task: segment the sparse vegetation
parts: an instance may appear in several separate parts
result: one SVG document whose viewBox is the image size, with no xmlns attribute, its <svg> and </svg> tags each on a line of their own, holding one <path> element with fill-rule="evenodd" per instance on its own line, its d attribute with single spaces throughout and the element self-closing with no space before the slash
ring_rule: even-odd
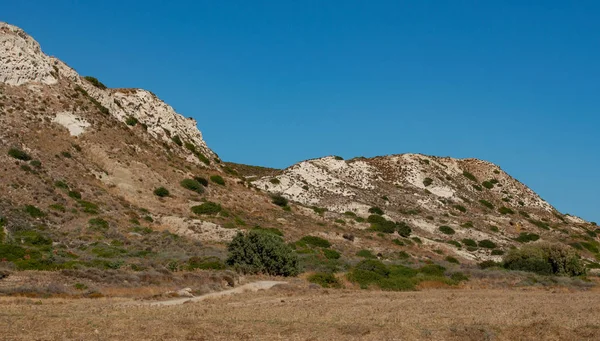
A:
<svg viewBox="0 0 600 341">
<path fill-rule="evenodd" d="M 175 135 L 171 137 L 171 140 L 177 145 L 181 147 L 182 145 L 183 147 L 183 143 L 181 139 L 178 135 Z"/>
<path fill-rule="evenodd" d="M 484 206 L 490 209 L 494 209 L 494 205 L 488 201 L 482 199 L 478 201 Z"/>
<path fill-rule="evenodd" d="M 510 214 L 512 214 L 511 215 L 515 213 L 513 210 L 504 206 L 503 206 L 498 209 L 499 213 L 504 214 L 502 215 Z"/>
<path fill-rule="evenodd" d="M 87 80 L 89 82 L 96 87 L 100 89 L 107 89 L 107 87 L 101 82 L 96 78 L 91 76 L 84 76 L 83 78 Z"/>
<path fill-rule="evenodd" d="M 479 240 L 478 245 L 479 247 L 493 249 L 497 247 L 495 243 L 492 241 L 488 239 L 485 239 L 480 241 Z"/>
<path fill-rule="evenodd" d="M 35 206 L 31 205 L 26 205 L 24 209 L 26 213 L 30 215 L 33 218 L 40 218 L 45 216 L 45 213 Z"/>
<path fill-rule="evenodd" d="M 370 207 L 368 211 L 369 213 L 378 215 L 382 215 L 384 214 L 383 210 L 378 207 Z"/>
<path fill-rule="evenodd" d="M 304 236 L 298 241 L 301 243 L 315 247 L 328 248 L 331 246 L 331 243 L 327 240 L 320 237 L 314 236 Z"/>
<path fill-rule="evenodd" d="M 423 180 L 423 185 L 426 187 L 430 186 L 433 182 L 433 179 L 432 179 L 428 177 Z"/>
<path fill-rule="evenodd" d="M 334 274 L 331 273 L 319 272 L 311 275 L 307 278 L 309 282 L 317 284 L 324 288 L 341 288 L 341 284 Z"/>
<path fill-rule="evenodd" d="M 521 232 L 520 234 L 515 240 L 521 243 L 526 243 L 538 240 L 540 238 L 539 235 L 535 234 L 536 233 Z"/>
<path fill-rule="evenodd" d="M 377 257 L 371 251 L 366 249 L 361 249 L 363 250 L 359 250 L 356 254 L 356 256 L 369 259 L 376 259 Z"/>
<path fill-rule="evenodd" d="M 464 206 L 460 205 L 454 205 L 453 207 L 459 211 L 465 213 L 467 210 Z"/>
<path fill-rule="evenodd" d="M 139 123 L 138 119 L 132 116 L 127 116 L 129 117 L 126 117 L 125 123 L 130 126 L 135 126 Z"/>
</svg>

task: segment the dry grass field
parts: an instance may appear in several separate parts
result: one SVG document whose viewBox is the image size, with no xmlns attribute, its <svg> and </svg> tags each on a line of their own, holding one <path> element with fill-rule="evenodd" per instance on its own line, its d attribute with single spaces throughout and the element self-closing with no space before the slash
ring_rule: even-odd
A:
<svg viewBox="0 0 600 341">
<path fill-rule="evenodd" d="M 131 300 L 110 298 L 92 299 L 54 299 L 0 298 L 0 340 L 7 340 L 596 340 L 600 339 L 600 296 L 596 290 L 576 291 L 565 288 L 541 289 L 443 289 L 412 292 L 393 292 L 311 289 L 284 285 L 265 291 L 239 294 L 200 302 L 166 307 L 153 307 L 146 305 L 131 305 Z"/>
</svg>

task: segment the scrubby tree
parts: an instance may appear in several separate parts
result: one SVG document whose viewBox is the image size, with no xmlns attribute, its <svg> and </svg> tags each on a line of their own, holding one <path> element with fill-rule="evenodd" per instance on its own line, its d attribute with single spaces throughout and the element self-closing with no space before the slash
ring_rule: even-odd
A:
<svg viewBox="0 0 600 341">
<path fill-rule="evenodd" d="M 233 239 L 228 247 L 229 254 L 226 262 L 240 272 L 247 274 L 255 274 L 259 273 L 280 276 L 296 276 L 299 272 L 299 266 L 298 257 L 290 247 L 284 243 L 280 237 L 272 234 L 255 231 L 251 231 L 246 233 L 238 233 Z"/>
</svg>

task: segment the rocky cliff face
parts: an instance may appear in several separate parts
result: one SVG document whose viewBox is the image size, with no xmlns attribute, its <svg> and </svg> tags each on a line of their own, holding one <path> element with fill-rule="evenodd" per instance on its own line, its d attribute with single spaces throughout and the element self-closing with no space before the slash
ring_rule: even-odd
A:
<svg viewBox="0 0 600 341">
<path fill-rule="evenodd" d="M 100 84 L 94 84 L 83 78 L 74 70 L 58 59 L 45 55 L 37 42 L 20 28 L 4 23 L 0 23 L 0 82 L 13 86 L 42 84 L 47 85 L 58 85 L 59 80 L 63 80 L 63 86 L 68 85 L 85 90 L 85 95 L 97 101 L 99 107 L 107 113 L 123 122 L 133 118 L 143 126 L 151 136 L 164 142 L 171 142 L 174 138 L 189 148 L 182 150 L 187 153 L 189 161 L 208 166 L 218 157 L 206 144 L 196 126 L 197 122 L 191 118 L 186 118 L 175 112 L 173 108 L 148 91 L 140 89 L 108 89 Z M 55 121 L 67 127 L 80 118 L 76 112 L 62 112 L 57 114 Z M 87 129 L 95 129 L 84 123 L 85 127 L 74 130 L 81 134 Z"/>
</svg>

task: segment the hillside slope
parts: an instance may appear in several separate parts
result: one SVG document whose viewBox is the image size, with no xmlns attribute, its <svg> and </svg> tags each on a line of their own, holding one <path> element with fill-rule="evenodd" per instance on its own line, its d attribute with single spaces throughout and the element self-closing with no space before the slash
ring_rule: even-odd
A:
<svg viewBox="0 0 600 341">
<path fill-rule="evenodd" d="M 108 89 L 94 77 L 82 77 L 59 59 L 45 55 L 37 42 L 18 27 L 0 23 L 0 189 L 0 259 L 3 266 L 19 269 L 64 269 L 86 267 L 136 270 L 149 268 L 170 271 L 194 268 L 200 258 L 217 267 L 225 253 L 226 243 L 239 231 L 258 227 L 277 232 L 299 252 L 306 270 L 341 269 L 361 258 L 356 253 L 367 250 L 383 259 L 417 262 L 442 262 L 450 255 L 468 264 L 501 257 L 505 250 L 538 239 L 569 243 L 591 262 L 599 255 L 595 224 L 562 214 L 528 188 L 491 163 L 472 159 L 461 160 L 410 154 L 348 160 L 332 157 L 305 161 L 282 170 L 223 162 L 206 144 L 193 119 L 183 117 L 149 91 L 138 89 Z M 298 241 L 307 234 L 327 239 L 342 258 L 328 259 L 332 254 Z M 277 207 L 270 197 L 279 193 L 292 202 Z"/>
</svg>

